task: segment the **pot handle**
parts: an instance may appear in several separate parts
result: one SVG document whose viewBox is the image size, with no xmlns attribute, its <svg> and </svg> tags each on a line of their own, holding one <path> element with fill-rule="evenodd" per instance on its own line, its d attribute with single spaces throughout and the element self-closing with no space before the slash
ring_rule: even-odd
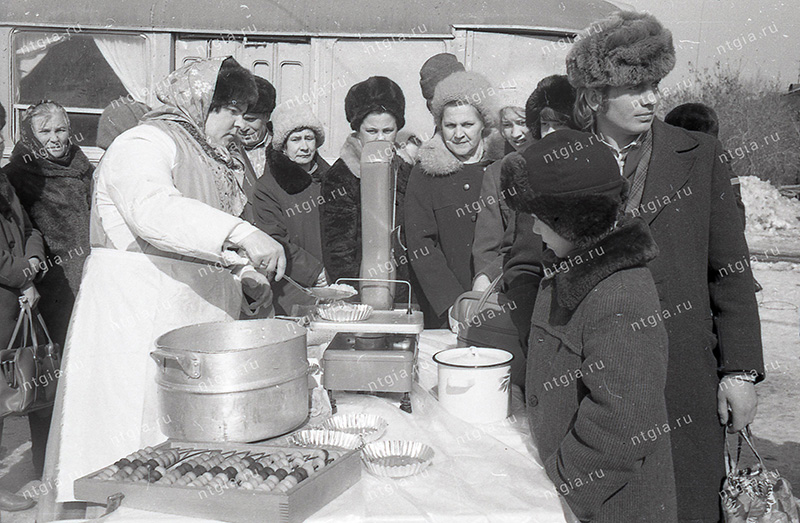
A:
<svg viewBox="0 0 800 523">
<path fill-rule="evenodd" d="M 454 388 L 465 389 L 464 392 L 475 385 L 475 379 L 473 378 L 464 379 L 463 377 L 460 379 L 451 375 L 447 379 L 447 388 L 453 387 Z"/>
<path fill-rule="evenodd" d="M 196 379 L 201 377 L 200 362 L 196 357 L 190 356 L 184 356 L 172 354 L 159 349 L 156 349 L 149 354 L 155 360 L 158 365 L 163 367 L 167 359 L 168 360 L 173 360 L 177 362 L 183 372 L 190 378 Z"/>
</svg>

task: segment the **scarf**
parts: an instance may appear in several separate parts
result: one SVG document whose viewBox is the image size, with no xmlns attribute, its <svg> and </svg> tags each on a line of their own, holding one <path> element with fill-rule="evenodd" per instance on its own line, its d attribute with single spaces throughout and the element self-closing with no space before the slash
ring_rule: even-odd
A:
<svg viewBox="0 0 800 523">
<path fill-rule="evenodd" d="M 165 80 L 158 84 L 156 91 L 158 99 L 165 105 L 148 113 L 142 118 L 143 122 L 159 120 L 181 128 L 189 139 L 195 143 L 208 160 L 206 163 L 210 168 L 223 210 L 238 217 L 242 212 L 246 203 L 246 197 L 236 178 L 236 172 L 244 169 L 240 162 L 232 156 L 225 147 L 210 145 L 205 136 L 205 122 L 209 113 L 218 74 L 224 58 L 216 58 L 191 63 L 171 73 Z"/>
</svg>

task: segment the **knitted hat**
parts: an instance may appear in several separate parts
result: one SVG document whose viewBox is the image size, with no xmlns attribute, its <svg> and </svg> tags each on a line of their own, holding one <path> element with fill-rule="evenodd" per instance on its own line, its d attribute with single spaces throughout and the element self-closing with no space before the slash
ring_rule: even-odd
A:
<svg viewBox="0 0 800 523">
<path fill-rule="evenodd" d="M 353 130 L 357 131 L 365 118 L 372 113 L 388 113 L 395 117 L 398 129 L 404 128 L 405 122 L 404 116 L 405 110 L 405 100 L 401 87 L 389 78 L 381 76 L 374 76 L 352 86 L 345 97 L 345 115 Z"/>
<path fill-rule="evenodd" d="M 311 129 L 315 135 L 317 148 L 321 147 L 325 140 L 325 133 L 321 122 L 313 113 L 308 105 L 304 104 L 300 104 L 296 105 L 289 102 L 279 105 L 272 114 L 273 135 L 272 142 L 272 146 L 277 150 L 283 150 L 287 139 L 292 132 L 304 129 Z"/>
<path fill-rule="evenodd" d="M 496 127 L 499 119 L 499 113 L 500 97 L 498 92 L 483 75 L 473 72 L 458 72 L 452 74 L 440 82 L 436 88 L 431 105 L 431 109 L 437 127 L 440 127 L 444 109 L 448 104 L 457 103 L 471 105 L 477 109 L 486 127 Z"/>
<path fill-rule="evenodd" d="M 104 109 L 98 123 L 96 145 L 104 150 L 107 149 L 116 137 L 125 131 L 137 125 L 143 116 L 150 111 L 149 107 L 143 103 L 124 99 L 120 99 L 114 101 Z"/>
<path fill-rule="evenodd" d="M 210 107 L 213 108 L 223 107 L 227 105 L 243 106 L 255 104 L 258 98 L 258 90 L 253 76 L 248 70 L 244 68 L 232 57 L 228 57 L 223 61 L 218 73 Z"/>
<path fill-rule="evenodd" d="M 600 21 L 593 23 L 575 43 L 567 55 L 567 71 L 570 83 L 575 87 L 598 88 L 605 86 L 615 86 L 636 85 L 643 82 L 660 80 L 672 70 L 675 64 L 675 52 L 670 31 L 664 28 L 658 20 L 650 14 L 627 11 L 619 11 Z"/>
<path fill-rule="evenodd" d="M 567 117 L 571 122 L 573 109 L 576 98 L 576 91 L 569 82 L 566 75 L 551 75 L 541 80 L 526 102 L 526 124 L 533 131 L 536 138 L 540 138 L 540 118 L 542 110 L 547 107 Z"/>
<path fill-rule="evenodd" d="M 461 72 L 465 71 L 465 67 L 460 63 L 455 55 L 448 53 L 440 53 L 429 58 L 423 65 L 420 71 L 420 87 L 424 98 L 428 103 L 433 99 L 436 87 L 443 79 L 456 72 Z"/>
<path fill-rule="evenodd" d="M 534 214 L 562 237 L 578 245 L 588 245 L 601 238 L 612 228 L 619 215 L 627 193 L 628 184 L 620 174 L 619 168 L 612 151 L 593 134 L 572 130 L 560 130 L 549 134 L 520 153 L 511 153 L 503 159 L 501 169 L 503 194 L 507 195 L 509 206 L 516 211 Z"/>
<path fill-rule="evenodd" d="M 276 106 L 276 88 L 267 80 L 258 76 L 254 76 L 258 92 L 258 98 L 255 103 L 248 107 L 247 114 L 266 114 L 266 118 L 269 119 L 271 114 Z"/>
</svg>

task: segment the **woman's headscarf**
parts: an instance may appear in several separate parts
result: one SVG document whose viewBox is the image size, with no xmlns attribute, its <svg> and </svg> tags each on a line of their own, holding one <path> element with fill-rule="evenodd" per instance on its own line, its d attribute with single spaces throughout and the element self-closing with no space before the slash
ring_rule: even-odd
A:
<svg viewBox="0 0 800 523">
<path fill-rule="evenodd" d="M 172 72 L 156 86 L 156 92 L 158 99 L 165 105 L 145 115 L 144 119 L 164 119 L 176 121 L 183 121 L 192 125 L 203 135 L 206 120 L 209 113 L 218 75 L 224 58 L 214 58 L 190 63 Z"/>
<path fill-rule="evenodd" d="M 44 145 L 35 135 L 32 128 L 32 122 L 35 117 L 47 117 L 52 114 L 58 113 L 62 113 L 67 124 L 68 137 L 71 136 L 70 120 L 66 111 L 61 105 L 56 102 L 48 100 L 43 100 L 31 106 L 24 112 L 21 123 L 21 130 L 20 142 L 28 151 L 34 157 L 38 160 L 46 160 L 62 166 L 70 164 L 78 147 L 72 143 L 70 138 L 67 143 L 67 152 L 62 158 L 56 158 L 51 155 Z M 46 112 L 42 112 L 43 106 L 48 106 Z"/>
<path fill-rule="evenodd" d="M 205 123 L 210 111 L 219 73 L 225 58 L 213 58 L 190 63 L 174 71 L 158 84 L 156 88 L 157 97 L 164 105 L 148 113 L 142 119 L 143 123 L 149 120 L 166 120 L 180 125 L 198 144 L 207 155 L 214 160 L 212 168 L 223 205 L 223 209 L 235 216 L 240 215 L 246 202 L 245 196 L 235 177 L 235 172 L 243 170 L 241 163 L 233 157 L 225 147 L 211 145 L 205 138 Z"/>
</svg>

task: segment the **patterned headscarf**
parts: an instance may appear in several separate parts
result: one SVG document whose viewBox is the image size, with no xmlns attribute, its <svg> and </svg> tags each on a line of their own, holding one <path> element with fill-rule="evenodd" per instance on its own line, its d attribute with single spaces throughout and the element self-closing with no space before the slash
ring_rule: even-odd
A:
<svg viewBox="0 0 800 523">
<path fill-rule="evenodd" d="M 200 132 L 204 132 L 205 121 L 209 113 L 217 78 L 224 58 L 215 58 L 190 63 L 172 72 L 156 86 L 156 93 L 159 100 L 167 106 L 147 114 L 148 118 L 181 119 L 194 125 Z"/>
<path fill-rule="evenodd" d="M 210 110 L 219 72 L 225 58 L 214 58 L 193 62 L 174 71 L 158 84 L 156 88 L 157 97 L 164 105 L 148 113 L 142 119 L 143 123 L 149 120 L 167 120 L 180 125 L 212 160 L 212 169 L 223 209 L 236 217 L 240 215 L 246 202 L 246 198 L 233 173 L 244 170 L 240 162 L 232 157 L 226 147 L 210 145 L 205 137 L 205 123 Z"/>
</svg>

